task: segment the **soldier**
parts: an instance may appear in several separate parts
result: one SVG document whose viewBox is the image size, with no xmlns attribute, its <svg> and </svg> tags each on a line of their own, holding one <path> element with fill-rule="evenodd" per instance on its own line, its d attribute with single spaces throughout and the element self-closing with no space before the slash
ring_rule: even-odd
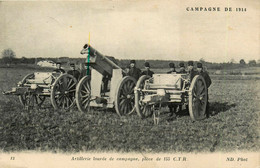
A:
<svg viewBox="0 0 260 168">
<path fill-rule="evenodd" d="M 176 113 L 175 115 L 178 106 L 172 103 L 171 102 L 168 106 L 170 111 L 170 118 L 167 120 L 169 121 L 173 120 L 176 116 Z M 169 62 L 170 71 L 167 72 L 167 74 L 176 74 L 175 65 L 175 64 L 171 62 L 170 64 Z"/>
<path fill-rule="evenodd" d="M 151 76 L 155 73 L 154 72 L 150 70 L 150 67 L 149 62 L 145 62 L 144 67 L 145 65 L 145 71 L 142 72 L 141 75 L 147 75 L 151 77 L 153 77 Z"/>
<path fill-rule="evenodd" d="M 188 71 L 190 82 L 192 82 L 192 80 L 195 76 L 197 73 L 194 69 L 194 65 L 193 61 L 188 61 Z"/>
<path fill-rule="evenodd" d="M 180 71 L 177 73 L 182 74 L 186 74 L 188 72 L 185 71 L 185 67 L 183 62 L 181 62 L 179 63 Z"/>
<path fill-rule="evenodd" d="M 141 72 L 141 70 L 140 69 L 136 67 L 136 63 L 135 60 L 131 60 L 130 63 L 130 69 L 128 75 L 134 77 L 137 81 L 139 79 Z"/>
<path fill-rule="evenodd" d="M 184 62 L 180 62 L 179 65 L 180 70 L 176 73 L 181 74 L 187 74 L 187 70 L 186 72 L 185 69 Z M 182 111 L 182 105 L 179 105 L 179 111 Z M 181 86 L 182 88 L 182 83 Z"/>
<path fill-rule="evenodd" d="M 67 73 L 73 76 L 78 80 L 79 80 L 80 74 L 80 72 L 79 71 L 75 69 L 75 65 L 76 64 L 72 63 L 70 65 L 71 71 L 70 69 Z"/>
<path fill-rule="evenodd" d="M 60 73 L 65 73 L 65 70 L 61 68 L 61 64 L 62 63 L 58 62 L 56 64 L 56 69 L 52 70 L 55 72 Z"/>
<path fill-rule="evenodd" d="M 130 66 L 131 65 L 127 65 L 123 71 L 122 74 L 123 72 L 123 76 L 127 76 L 129 74 Z"/>
<path fill-rule="evenodd" d="M 169 63 L 170 71 L 166 72 L 169 74 L 173 73 L 174 75 L 176 73 L 175 66 L 175 64 L 173 63 Z"/>
<path fill-rule="evenodd" d="M 209 100 L 208 102 L 209 98 L 208 93 L 208 89 L 210 86 L 212 82 L 211 79 L 206 71 L 203 70 L 202 63 L 197 63 L 197 68 L 199 76 L 200 75 L 205 79 L 207 90 L 207 99 L 206 112 L 208 116 L 209 112 Z"/>
</svg>

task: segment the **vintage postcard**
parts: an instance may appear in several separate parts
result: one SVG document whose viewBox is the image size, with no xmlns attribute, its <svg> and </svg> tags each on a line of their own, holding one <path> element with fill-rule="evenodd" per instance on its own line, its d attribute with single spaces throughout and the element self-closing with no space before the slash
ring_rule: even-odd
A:
<svg viewBox="0 0 260 168">
<path fill-rule="evenodd" d="M 259 37 L 260 24 L 259 11 L 260 2 L 256 0 L 218 0 L 214 1 L 142 0 L 137 1 L 123 0 L 114 1 L 103 0 L 99 1 L 0 1 L 0 146 L 0 168 L 93 167 L 150 167 L 185 168 L 192 167 L 209 168 L 256 168 L 260 166 L 259 155 L 260 146 L 259 139 L 260 62 Z"/>
</svg>

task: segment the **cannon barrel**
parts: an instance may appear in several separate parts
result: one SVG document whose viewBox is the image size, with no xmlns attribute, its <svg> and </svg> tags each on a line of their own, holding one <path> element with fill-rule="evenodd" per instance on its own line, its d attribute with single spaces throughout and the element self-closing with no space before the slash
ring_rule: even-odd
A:
<svg viewBox="0 0 260 168">
<path fill-rule="evenodd" d="M 87 54 L 89 48 L 89 54 L 90 56 L 89 61 L 89 65 L 103 75 L 104 75 L 108 74 L 112 76 L 113 70 L 114 69 L 121 69 L 116 63 L 111 60 L 106 56 L 102 55 L 101 53 L 96 50 L 91 46 L 87 44 L 86 44 L 83 49 L 82 48 L 81 54 Z M 114 57 L 111 57 L 111 58 L 115 60 Z M 85 61 L 88 62 L 88 59 Z"/>
</svg>

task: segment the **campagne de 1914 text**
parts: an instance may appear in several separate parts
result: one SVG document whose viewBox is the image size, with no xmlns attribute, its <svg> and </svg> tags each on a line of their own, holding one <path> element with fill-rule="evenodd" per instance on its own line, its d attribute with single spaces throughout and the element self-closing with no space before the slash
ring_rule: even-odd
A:
<svg viewBox="0 0 260 168">
<path fill-rule="evenodd" d="M 225 8 L 217 7 L 186 7 L 186 11 L 191 12 L 198 12 L 202 11 L 209 12 L 218 12 L 222 11 L 229 12 L 235 11 L 236 12 L 246 12 L 247 10 L 246 8 L 240 7 L 232 8 L 234 7 L 223 7 Z"/>
</svg>

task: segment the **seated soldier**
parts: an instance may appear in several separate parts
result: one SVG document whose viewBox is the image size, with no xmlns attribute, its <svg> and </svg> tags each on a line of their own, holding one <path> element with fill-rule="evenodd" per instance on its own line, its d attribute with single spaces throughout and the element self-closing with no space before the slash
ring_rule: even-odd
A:
<svg viewBox="0 0 260 168">
<path fill-rule="evenodd" d="M 53 70 L 54 72 L 59 73 L 65 73 L 65 70 L 61 68 L 61 64 L 62 63 L 58 62 L 56 64 L 56 69 Z"/>
<path fill-rule="evenodd" d="M 176 74 L 175 65 L 174 63 L 169 63 L 170 71 L 166 72 L 169 74 L 174 73 L 172 74 Z"/>
<path fill-rule="evenodd" d="M 141 75 L 147 75 L 151 77 L 153 77 L 151 76 L 155 73 L 154 72 L 150 70 L 150 67 L 149 62 L 145 62 L 144 67 L 145 65 L 145 71 L 142 72 Z"/>
<path fill-rule="evenodd" d="M 70 65 L 71 71 L 70 69 L 67 73 L 73 76 L 78 80 L 79 80 L 80 74 L 80 72 L 79 71 L 75 69 L 75 65 L 76 64 L 72 63 Z"/>
</svg>

